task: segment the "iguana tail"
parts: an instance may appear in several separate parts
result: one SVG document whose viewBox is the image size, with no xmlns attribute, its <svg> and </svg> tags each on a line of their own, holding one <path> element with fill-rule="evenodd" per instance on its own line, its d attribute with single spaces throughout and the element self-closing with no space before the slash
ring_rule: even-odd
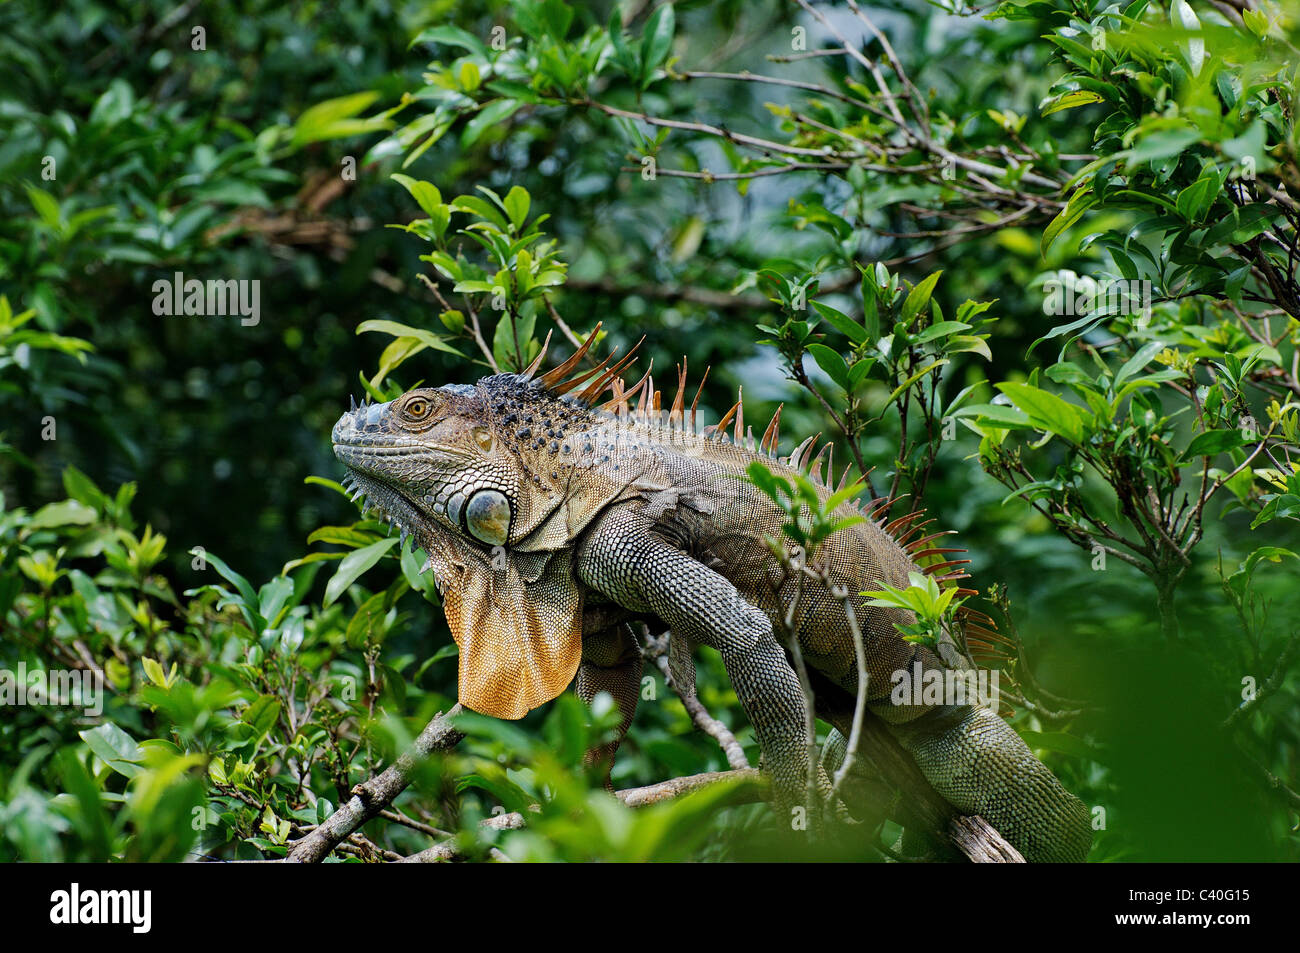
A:
<svg viewBox="0 0 1300 953">
<path fill-rule="evenodd" d="M 1082 862 L 1092 845 L 1089 815 L 1084 803 L 1068 792 L 1007 723 L 987 708 L 969 705 L 941 706 L 908 723 L 888 725 L 904 749 L 910 753 L 933 788 L 960 812 L 984 816 L 1029 862 Z"/>
</svg>

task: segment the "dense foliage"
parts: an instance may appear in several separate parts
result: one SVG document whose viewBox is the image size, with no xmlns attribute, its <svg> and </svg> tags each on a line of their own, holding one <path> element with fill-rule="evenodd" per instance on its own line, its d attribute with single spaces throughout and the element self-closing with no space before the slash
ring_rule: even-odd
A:
<svg viewBox="0 0 1300 953">
<path fill-rule="evenodd" d="M 602 322 L 600 350 L 642 345 L 661 373 L 685 356 L 707 421 L 722 416 L 743 384 L 747 419 L 763 424 L 782 405 L 782 452 L 821 430 L 878 494 L 922 505 L 970 549 L 974 604 L 995 617 L 1005 642 L 965 646 L 1002 673 L 1003 697 L 1024 737 L 1094 813 L 1094 860 L 1298 859 L 1296 568 L 1300 555 L 1300 221 L 1295 17 L 1274 3 L 1012 0 L 973 13 L 965 4 L 468 2 L 139 4 L 73 0 L 54 9 L 19 0 L 0 8 L 0 491 L 0 672 L 76 674 L 63 705 L 0 697 L 0 858 L 161 860 L 280 857 L 455 700 L 456 655 L 421 555 L 347 502 L 327 437 L 350 392 L 386 399 L 418 383 L 460 381 L 529 364 L 548 332 L 562 354 Z M 624 808 L 582 769 L 582 751 L 612 726 L 607 705 L 591 713 L 567 695 L 518 724 L 465 717 L 466 743 L 430 761 L 393 809 L 337 849 L 339 859 L 389 860 L 444 841 L 470 859 L 660 859 L 762 856 L 771 816 L 724 786 L 642 809 Z M 612 780 L 618 789 L 729 767 L 716 741 L 698 731 L 654 660 Z M 182 280 L 260 282 L 257 314 L 172 314 L 158 304 Z M 700 700 L 757 765 L 757 747 L 715 655 L 701 656 Z M 918 609 L 917 638 L 932 638 L 954 605 L 920 588 L 874 595 Z M 889 857 L 898 831 L 889 824 L 852 838 L 852 857 Z M 801 532 L 797 487 L 768 484 Z M 480 823 L 503 810 L 528 817 L 522 830 Z M 103 682 L 102 710 L 78 689 Z"/>
</svg>

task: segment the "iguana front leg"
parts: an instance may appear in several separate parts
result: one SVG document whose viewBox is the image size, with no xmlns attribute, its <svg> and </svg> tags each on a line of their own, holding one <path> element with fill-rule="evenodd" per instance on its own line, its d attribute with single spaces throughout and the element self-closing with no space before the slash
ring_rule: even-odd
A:
<svg viewBox="0 0 1300 953">
<path fill-rule="evenodd" d="M 642 658 L 639 647 L 627 624 L 620 623 L 591 633 L 584 628 L 582 658 L 574 685 L 575 694 L 589 707 L 599 692 L 604 691 L 611 695 L 620 713 L 620 721 L 614 738 L 605 744 L 594 747 L 586 753 L 585 762 L 596 767 L 607 787 L 615 753 L 632 722 L 639 698 Z"/>
<path fill-rule="evenodd" d="M 734 689 L 755 730 L 773 786 L 775 808 L 781 812 L 803 801 L 808 767 L 805 740 L 806 700 L 798 679 L 774 635 L 770 618 L 758 607 L 748 602 L 726 578 L 694 559 L 655 533 L 652 521 L 629 508 L 612 508 L 591 528 L 577 554 L 576 571 L 586 585 L 633 612 L 654 614 L 678 634 L 719 651 Z"/>
</svg>

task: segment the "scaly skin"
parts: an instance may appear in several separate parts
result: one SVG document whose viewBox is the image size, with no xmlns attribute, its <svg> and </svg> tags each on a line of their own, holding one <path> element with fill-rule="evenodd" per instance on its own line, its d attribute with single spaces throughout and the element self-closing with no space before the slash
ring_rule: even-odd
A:
<svg viewBox="0 0 1300 953">
<path fill-rule="evenodd" d="M 918 568 L 910 552 L 880 522 L 868 519 L 834 532 L 815 554 L 822 581 L 782 569 L 764 538 L 781 539 L 784 515 L 763 493 L 740 478 L 755 459 L 784 477 L 807 471 L 805 453 L 780 461 L 752 445 L 683 422 L 681 411 L 613 415 L 557 393 L 562 375 L 554 371 L 536 382 L 520 375 L 499 375 L 466 385 L 412 391 L 389 403 L 365 406 L 344 415 L 334 427 L 333 443 L 358 491 L 429 553 L 460 656 L 460 695 L 467 708 L 515 719 L 574 685 L 588 703 L 602 689 L 615 697 L 627 728 L 636 704 L 641 668 L 627 618 L 651 618 L 672 629 L 674 640 L 716 648 L 758 738 L 780 807 L 802 803 L 806 787 L 805 696 L 778 634 L 788 618 L 805 662 L 836 697 L 817 695 L 818 713 L 840 725 L 859 688 L 855 646 L 840 596 L 852 594 L 867 659 L 869 711 L 884 721 L 936 790 L 962 813 L 984 815 L 1029 861 L 1083 860 L 1091 840 L 1086 810 L 1031 753 L 1019 736 L 994 713 L 972 705 L 895 706 L 889 696 L 895 671 L 944 667 L 934 653 L 901 638 L 894 624 L 914 621 L 908 612 L 867 606 L 858 594 L 883 582 L 902 588 Z M 617 743 L 592 756 L 609 762 Z"/>
</svg>

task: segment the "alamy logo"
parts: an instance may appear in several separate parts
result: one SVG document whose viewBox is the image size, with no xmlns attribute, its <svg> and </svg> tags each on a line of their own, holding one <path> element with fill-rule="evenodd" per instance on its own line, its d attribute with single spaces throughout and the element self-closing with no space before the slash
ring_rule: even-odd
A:
<svg viewBox="0 0 1300 953">
<path fill-rule="evenodd" d="M 161 316 L 196 315 L 201 316 L 241 315 L 241 326 L 256 326 L 260 321 L 260 279 L 240 279 L 213 280 L 185 279 L 183 272 L 175 272 L 171 279 L 156 279 L 152 287 L 154 293 L 153 314 Z"/>
<path fill-rule="evenodd" d="M 1045 281 L 1042 287 L 1044 295 L 1043 311 L 1047 316 L 1137 315 L 1143 323 L 1150 320 L 1152 309 L 1152 286 L 1150 280 L 1132 280 L 1105 278 L 1099 281 L 1089 276 L 1077 276 L 1067 271 Z"/>
<path fill-rule="evenodd" d="M 104 675 L 100 671 L 59 669 L 49 670 L 40 668 L 28 669 L 25 662 L 20 662 L 16 670 L 0 669 L 0 707 L 32 705 L 52 705 L 82 708 L 87 716 L 99 716 L 103 710 Z"/>
<path fill-rule="evenodd" d="M 986 670 L 923 669 L 920 662 L 915 662 L 911 670 L 903 669 L 894 671 L 891 677 L 892 684 L 891 701 L 893 705 L 975 705 L 997 711 L 999 700 L 999 672 Z"/>
<path fill-rule="evenodd" d="M 62 925 L 129 924 L 134 933 L 149 933 L 151 926 L 151 890 L 82 890 L 77 882 L 73 882 L 68 890 L 56 890 L 51 895 L 50 923 Z"/>
</svg>

